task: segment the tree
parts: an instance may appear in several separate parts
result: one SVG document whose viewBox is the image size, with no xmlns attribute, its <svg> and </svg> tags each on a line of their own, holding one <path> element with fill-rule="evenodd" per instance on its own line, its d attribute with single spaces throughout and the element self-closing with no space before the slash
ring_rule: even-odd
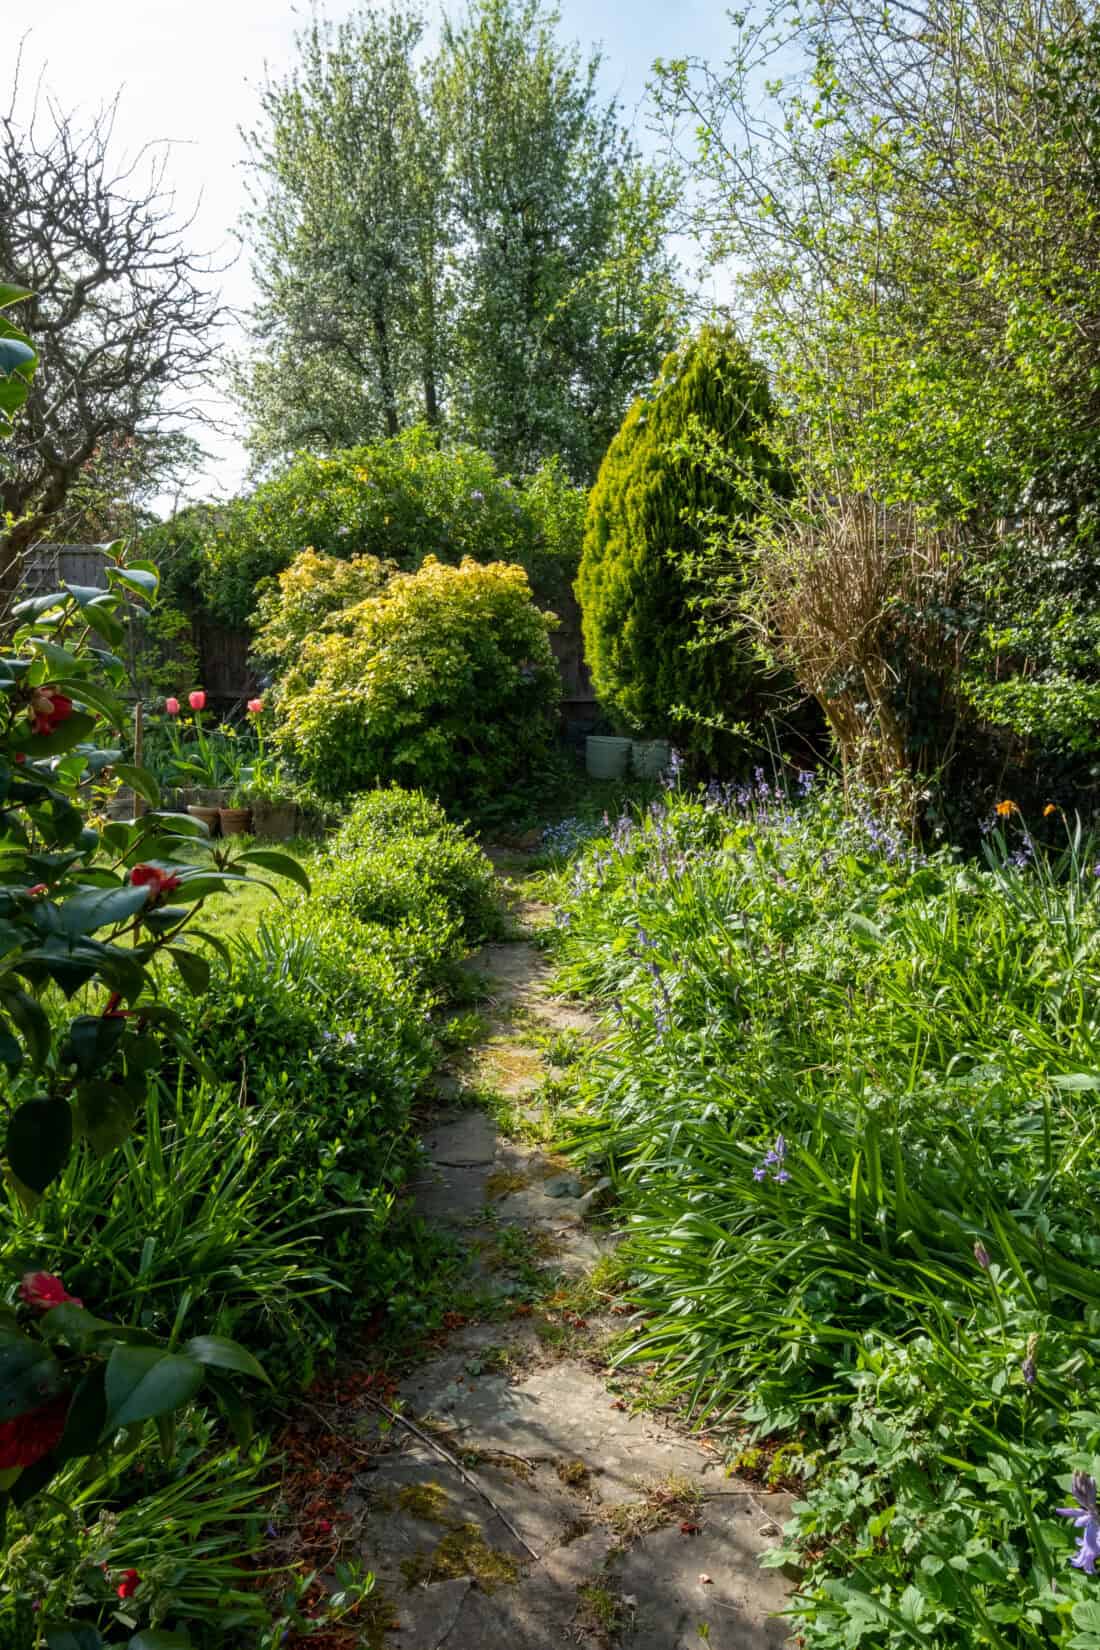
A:
<svg viewBox="0 0 1100 1650">
<path fill-rule="evenodd" d="M 786 490 L 787 483 L 768 442 L 773 413 L 766 377 L 728 327 L 711 326 L 666 359 L 652 389 L 633 403 L 605 458 L 590 497 L 577 593 L 582 608 L 586 654 L 598 698 L 627 726 L 636 731 L 674 734 L 678 743 L 713 755 L 717 748 L 716 723 L 760 715 L 766 700 L 764 679 L 743 628 L 708 628 L 701 611 L 714 570 L 709 547 L 716 536 L 743 540 L 763 492 Z M 736 569 L 722 574 L 727 587 L 739 578 Z"/>
<path fill-rule="evenodd" d="M 256 206 L 247 219 L 261 299 L 254 316 L 258 347 L 239 379 L 243 402 L 252 422 L 252 445 L 262 459 L 302 446 L 331 449 L 395 434 L 410 422 L 439 423 L 446 373 L 444 325 L 448 216 L 437 139 L 428 122 L 416 53 L 425 28 L 418 11 L 395 5 L 387 14 L 367 9 L 338 26 L 315 20 L 299 39 L 300 63 L 285 80 L 267 85 L 263 98 L 264 124 L 248 137 L 257 185 Z"/>
<path fill-rule="evenodd" d="M 873 671 L 893 683 L 883 719 L 871 693 L 853 694 L 866 720 L 849 745 L 880 748 L 872 766 L 912 769 L 919 791 L 961 751 L 994 753 L 990 783 L 1003 784 L 1000 764 L 1039 752 L 1048 758 L 1096 746 L 1100 549 L 1097 512 L 1100 262 L 1095 183 L 1100 156 L 1100 21 L 1073 0 L 966 0 L 951 8 L 928 2 L 870 12 L 855 0 L 817 0 L 795 18 L 785 6 L 741 20 L 725 67 L 684 61 L 662 65 L 660 102 L 672 134 L 693 133 L 698 228 L 715 258 L 734 261 L 754 343 L 768 363 L 797 457 L 806 508 L 791 519 L 779 581 L 763 580 L 762 604 L 778 587 L 785 612 L 804 616 L 814 604 L 789 581 L 819 576 L 821 561 L 805 553 L 808 528 L 834 571 L 847 570 L 844 604 L 867 641 L 866 591 L 880 590 L 873 626 L 882 646 Z M 834 684 L 863 667 L 849 654 L 830 675 Z"/>
<path fill-rule="evenodd" d="M 600 55 L 561 45 L 556 36 L 559 14 L 538 0 L 476 0 L 461 23 L 446 22 L 432 88 L 464 254 L 458 266 L 456 418 L 466 433 L 512 470 L 530 470 L 546 453 L 559 453 L 577 478 L 591 478 L 632 394 L 649 381 L 673 341 L 680 294 L 663 238 L 671 205 L 671 177 L 645 165 L 619 123 L 620 107 L 598 94 Z"/>
<path fill-rule="evenodd" d="M 153 442 L 195 409 L 193 398 L 208 378 L 214 334 L 221 312 L 209 285 L 210 267 L 190 254 L 164 182 L 166 151 L 154 146 L 129 163 L 112 160 L 114 104 L 83 125 L 37 97 L 26 120 L 20 119 L 15 95 L 0 119 L 0 268 L 28 294 L 11 309 L 19 326 L 33 334 L 40 359 L 16 432 L 5 448 L 0 488 L 0 593 L 18 586 L 23 552 L 48 529 L 103 448 L 125 441 Z"/>
<path fill-rule="evenodd" d="M 670 342 L 680 295 L 663 236 L 671 202 L 670 178 L 644 165 L 618 125 L 618 105 L 601 102 L 595 81 L 600 63 L 556 42 L 557 15 L 538 0 L 477 0 L 461 23 L 446 24 L 437 56 L 423 57 L 423 18 L 396 0 L 390 11 L 365 10 L 338 27 L 315 23 L 302 35 L 297 69 L 265 92 L 263 122 L 251 138 L 258 197 L 247 224 L 261 293 L 253 352 L 238 380 L 257 456 L 266 461 L 303 446 L 322 451 L 357 445 L 422 421 L 483 446 L 507 469 L 524 473 L 559 452 L 575 477 L 589 479 L 632 393 L 651 376 Z"/>
</svg>

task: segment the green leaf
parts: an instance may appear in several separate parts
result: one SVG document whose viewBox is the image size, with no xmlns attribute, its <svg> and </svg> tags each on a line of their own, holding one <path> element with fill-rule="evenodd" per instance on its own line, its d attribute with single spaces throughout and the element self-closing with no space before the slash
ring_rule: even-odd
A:
<svg viewBox="0 0 1100 1650">
<path fill-rule="evenodd" d="M 40 1068 L 48 1057 L 52 1044 L 52 1036 L 49 1021 L 40 1003 L 33 996 L 19 989 L 7 989 L 0 992 L 0 1000 L 23 1038 L 33 1064 Z"/>
<path fill-rule="evenodd" d="M 1051 1081 L 1054 1086 L 1064 1091 L 1075 1092 L 1082 1092 L 1100 1089 L 1100 1076 L 1082 1072 L 1052 1077 Z"/>
<path fill-rule="evenodd" d="M 186 1352 L 199 1363 L 251 1375 L 271 1385 L 261 1365 L 249 1351 L 231 1339 L 215 1336 L 197 1336 L 186 1342 Z"/>
<path fill-rule="evenodd" d="M 126 1029 L 126 1022 L 118 1016 L 104 1016 L 80 1015 L 69 1025 L 68 1042 L 79 1073 L 83 1077 L 91 1077 L 112 1057 Z"/>
<path fill-rule="evenodd" d="M 37 1098 L 25 1102 L 16 1109 L 9 1120 L 6 1138 L 6 1153 L 11 1169 L 22 1183 L 39 1194 L 60 1174 L 71 1152 L 73 1133 L 73 1118 L 68 1102 L 59 1098 Z"/>
<path fill-rule="evenodd" d="M 49 734 L 41 735 L 29 732 L 20 746 L 29 761 L 38 761 L 45 757 L 62 754 L 88 738 L 95 730 L 95 717 L 75 711 Z"/>
<path fill-rule="evenodd" d="M 311 890 L 310 880 L 303 866 L 291 856 L 275 850 L 263 849 L 250 849 L 237 857 L 235 864 L 254 864 L 295 882 L 308 894 Z"/>
<path fill-rule="evenodd" d="M 155 569 L 148 564 L 134 563 L 124 567 L 107 567 L 107 579 L 112 586 L 118 584 L 131 591 L 151 600 L 156 597 L 159 584 L 159 577 Z"/>
<path fill-rule="evenodd" d="M 67 1415 L 64 1430 L 57 1448 L 57 1455 L 61 1462 L 91 1454 L 97 1447 L 106 1423 L 107 1409 L 104 1379 L 104 1366 L 98 1362 L 87 1373 L 77 1387 Z"/>
<path fill-rule="evenodd" d="M 63 1390 L 63 1371 L 45 1345 L 15 1330 L 1 1329 L 0 1334 L 0 1422 L 8 1421 L 42 1406 L 57 1396 Z"/>
<path fill-rule="evenodd" d="M 0 376 L 7 377 L 18 372 L 25 379 L 28 375 L 28 369 L 32 369 L 37 360 L 36 352 L 30 345 L 17 338 L 0 338 Z"/>
<path fill-rule="evenodd" d="M 113 888 L 80 888 L 78 892 L 66 898 L 60 907 L 62 929 L 70 936 L 84 936 L 106 926 L 114 926 L 125 922 L 149 904 L 149 889 L 120 884 Z"/>
<path fill-rule="evenodd" d="M 0 282 L 0 309 L 6 308 L 33 296 L 33 291 L 10 283 Z"/>
<path fill-rule="evenodd" d="M 186 1631 L 177 1631 L 145 1628 L 130 1639 L 128 1650 L 192 1650 L 192 1641 Z"/>
<path fill-rule="evenodd" d="M 88 1624 L 68 1623 L 43 1623 L 43 1631 L 47 1650 L 103 1650 L 103 1641 L 97 1629 Z"/>
<path fill-rule="evenodd" d="M 17 1072 L 23 1061 L 23 1051 L 22 1046 L 15 1037 L 5 1030 L 0 1030 L 0 1063 L 10 1068 L 13 1075 Z"/>
<path fill-rule="evenodd" d="M 205 958 L 187 950 L 183 946 L 170 946 L 165 948 L 173 960 L 185 985 L 192 995 L 201 995 L 208 990 L 211 970 L 209 961 Z"/>
<path fill-rule="evenodd" d="M 249 1445 L 254 1434 L 253 1414 L 251 1406 L 232 1383 L 225 1377 L 212 1371 L 207 1373 L 207 1382 L 227 1420 L 236 1442 L 244 1449 Z"/>
<path fill-rule="evenodd" d="M 164 900 L 168 904 L 187 904 L 220 892 L 232 883 L 247 883 L 257 879 L 251 879 L 245 874 L 228 871 L 214 872 L 200 870 L 192 874 L 181 874 L 179 887 L 167 893 Z"/>
<path fill-rule="evenodd" d="M 55 591 L 28 598 L 14 605 L 12 612 L 14 617 L 30 620 L 37 618 L 53 609 L 68 606 L 70 599 L 66 591 Z"/>
<path fill-rule="evenodd" d="M 132 1132 L 136 1110 L 133 1097 L 122 1088 L 114 1084 L 99 1080 L 93 1080 L 79 1085 L 74 1098 L 76 1127 L 89 1142 L 97 1157 L 104 1157 L 124 1142 Z"/>
<path fill-rule="evenodd" d="M 126 1426 L 176 1409 L 190 1401 L 200 1388 L 203 1378 L 203 1367 L 191 1358 L 165 1352 L 158 1347 L 124 1345 L 114 1347 L 107 1365 L 105 1381 L 107 1405 L 107 1424 L 112 1428 Z"/>
<path fill-rule="evenodd" d="M 116 764 L 114 770 L 116 777 L 133 789 L 147 801 L 154 810 L 160 807 L 160 789 L 154 776 L 147 769 L 128 764 Z"/>
</svg>

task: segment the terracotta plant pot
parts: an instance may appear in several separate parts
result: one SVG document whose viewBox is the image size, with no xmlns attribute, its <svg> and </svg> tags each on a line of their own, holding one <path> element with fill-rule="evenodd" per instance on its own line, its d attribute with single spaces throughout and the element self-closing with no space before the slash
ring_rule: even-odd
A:
<svg viewBox="0 0 1100 1650">
<path fill-rule="evenodd" d="M 188 814 L 204 823 L 207 827 L 211 838 L 220 835 L 220 811 L 217 807 L 213 807 L 200 804 L 189 804 L 187 810 Z"/>
<path fill-rule="evenodd" d="M 248 835 L 252 829 L 253 817 L 251 808 L 245 807 L 241 808 L 223 807 L 219 810 L 221 836 Z"/>
<path fill-rule="evenodd" d="M 254 833 L 261 838 L 284 841 L 293 838 L 299 831 L 299 809 L 295 802 L 266 801 L 255 801 L 252 811 Z"/>
</svg>

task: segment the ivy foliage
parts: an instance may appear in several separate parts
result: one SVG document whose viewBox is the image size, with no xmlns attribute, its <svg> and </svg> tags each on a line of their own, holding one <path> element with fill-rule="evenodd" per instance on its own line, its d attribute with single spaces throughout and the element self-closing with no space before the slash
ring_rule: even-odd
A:
<svg viewBox="0 0 1100 1650">
<path fill-rule="evenodd" d="M 213 618 L 230 626 L 248 624 L 264 581 L 278 576 L 305 548 L 342 560 L 368 555 L 407 571 L 417 568 L 429 556 L 454 565 L 467 556 L 483 562 L 500 559 L 525 566 L 539 595 L 550 601 L 574 574 L 579 559 L 583 497 L 559 462 L 550 460 L 519 485 L 501 473 L 487 453 L 465 443 L 443 445 L 437 433 L 421 425 L 388 439 L 319 456 L 303 452 L 247 496 L 222 507 L 193 507 L 179 525 L 152 530 L 159 549 L 168 537 L 182 578 L 188 574 Z"/>
<path fill-rule="evenodd" d="M 749 530 L 762 489 L 786 486 L 769 443 L 772 405 L 765 375 L 729 327 L 709 326 L 666 359 L 652 388 L 633 403 L 605 458 L 589 500 L 582 558 L 576 589 L 582 607 L 586 653 L 598 697 L 625 728 L 657 734 L 674 733 L 680 745 L 709 748 L 717 737 L 703 726 L 703 719 L 741 718 L 758 708 L 766 685 L 749 642 L 738 628 L 709 625 L 704 610 L 712 569 L 709 545 L 720 530 L 734 542 Z M 736 565 L 723 576 L 727 586 L 739 582 Z"/>
</svg>

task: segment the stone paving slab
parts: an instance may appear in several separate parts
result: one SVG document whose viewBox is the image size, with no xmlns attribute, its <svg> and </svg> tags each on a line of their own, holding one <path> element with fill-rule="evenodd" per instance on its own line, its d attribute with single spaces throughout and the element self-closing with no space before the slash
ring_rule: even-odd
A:
<svg viewBox="0 0 1100 1650">
<path fill-rule="evenodd" d="M 453 1361 L 444 1360 L 420 1368 L 402 1385 L 401 1394 L 412 1411 L 444 1423 L 465 1448 L 504 1450 L 531 1461 L 566 1458 L 585 1462 L 595 1494 L 603 1501 L 637 1501 L 643 1486 L 678 1476 L 702 1487 L 726 1483 L 721 1465 L 692 1441 L 683 1438 L 654 1417 L 620 1410 L 602 1378 L 581 1364 L 563 1361 L 532 1371 L 515 1382 L 503 1373 L 467 1382 L 457 1375 Z"/>
<path fill-rule="evenodd" d="M 758 1560 L 779 1535 L 779 1524 L 788 1514 L 790 1497 L 749 1495 L 709 1500 L 699 1518 L 701 1534 L 686 1537 L 675 1524 L 653 1532 L 613 1559 L 608 1570 L 618 1592 L 629 1604 L 628 1625 L 622 1636 L 624 1650 L 701 1650 L 700 1624 L 709 1628 L 708 1650 L 767 1650 L 784 1645 L 790 1637 L 789 1624 L 774 1615 L 787 1605 L 788 1584 L 778 1570 L 761 1570 Z"/>
<path fill-rule="evenodd" d="M 424 1150 L 431 1161 L 437 1167 L 467 1167 L 492 1164 L 498 1151 L 498 1132 L 493 1121 L 485 1112 L 472 1110 L 452 1120 L 440 1119 L 423 1137 Z"/>
<path fill-rule="evenodd" d="M 568 1643 L 586 1650 L 700 1650 L 702 1626 L 711 1650 L 775 1650 L 790 1639 L 785 1622 L 774 1615 L 787 1601 L 787 1584 L 780 1572 L 760 1570 L 757 1557 L 779 1538 L 790 1498 L 767 1494 L 727 1477 L 719 1458 L 654 1415 L 628 1413 L 592 1364 L 548 1353 L 530 1318 L 467 1325 L 399 1385 L 403 1412 L 431 1429 L 493 1498 L 495 1509 L 427 1444 L 398 1429 L 388 1437 L 397 1441 L 357 1483 L 354 1495 L 365 1563 L 375 1571 L 398 1624 L 384 1633 L 391 1650 L 546 1650 Z M 570 1276 L 583 1275 L 617 1240 L 585 1225 L 602 1194 L 597 1182 L 579 1196 L 551 1196 L 561 1165 L 522 1144 L 502 1138 L 488 1115 L 451 1109 L 437 1117 L 424 1137 L 427 1157 L 414 1191 L 423 1217 L 453 1227 L 469 1248 L 470 1279 L 506 1290 L 509 1280 L 492 1257 L 502 1228 L 525 1227 L 555 1242 L 543 1266 Z M 530 1017 L 546 1028 L 594 1032 L 584 1011 L 548 996 L 548 965 L 536 948 L 523 942 L 486 947 L 469 966 L 492 977 L 494 1040 L 484 1051 L 501 1073 L 511 1047 L 515 1093 L 531 1083 Z M 698 1534 L 683 1534 L 679 1519 L 633 1538 L 623 1533 L 658 1488 L 668 1493 L 679 1479 L 702 1498 Z M 503 1569 L 479 1576 L 477 1554 L 470 1555 L 470 1575 L 453 1575 L 454 1548 L 439 1549 L 449 1532 L 472 1530 Z M 581 1590 L 595 1586 L 618 1603 L 615 1627 L 601 1626 L 584 1604 Z M 618 1321 L 589 1321 L 591 1351 Z M 378 1440 L 377 1416 L 363 1416 L 359 1430 Z M 508 1014 L 524 1017 L 511 1045 L 506 1039 Z"/>
</svg>

